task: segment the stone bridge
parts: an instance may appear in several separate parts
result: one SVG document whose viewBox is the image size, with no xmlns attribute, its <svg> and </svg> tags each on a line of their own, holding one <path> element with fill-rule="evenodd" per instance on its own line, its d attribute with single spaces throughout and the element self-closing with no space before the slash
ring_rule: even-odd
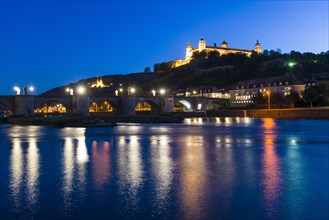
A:
<svg viewBox="0 0 329 220">
<path fill-rule="evenodd" d="M 145 102 L 151 106 L 151 113 L 153 114 L 161 112 L 173 112 L 175 104 L 180 103 L 181 106 L 184 106 L 184 111 L 192 112 L 209 110 L 209 103 L 217 103 L 218 106 L 225 106 L 228 104 L 228 100 L 224 99 L 217 99 L 201 97 L 164 96 L 97 96 L 81 95 L 57 97 L 50 97 L 26 95 L 17 95 L 15 96 L 0 96 L 0 110 L 12 113 L 13 114 L 26 116 L 34 114 L 35 109 L 47 103 L 60 103 L 66 108 L 68 113 L 80 113 L 83 115 L 89 115 L 89 107 L 95 102 L 102 101 L 106 101 L 112 106 L 112 114 L 117 115 L 135 115 L 135 109 L 138 103 Z"/>
</svg>

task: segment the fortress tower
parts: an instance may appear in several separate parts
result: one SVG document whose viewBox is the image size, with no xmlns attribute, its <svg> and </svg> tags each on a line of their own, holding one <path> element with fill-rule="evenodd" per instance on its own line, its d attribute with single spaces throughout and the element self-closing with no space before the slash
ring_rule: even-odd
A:
<svg viewBox="0 0 329 220">
<path fill-rule="evenodd" d="M 176 60 L 175 66 L 177 67 L 188 63 L 192 60 L 193 53 L 197 51 L 200 52 L 204 50 L 208 51 L 218 51 L 220 55 L 223 55 L 231 53 L 240 53 L 245 54 L 250 57 L 253 52 L 260 53 L 258 54 L 262 53 L 262 49 L 258 40 L 258 38 L 256 42 L 255 47 L 253 50 L 230 48 L 228 47 L 228 43 L 224 40 L 219 48 L 215 42 L 213 46 L 208 46 L 206 45 L 206 41 L 202 38 L 201 38 L 198 43 L 198 47 L 193 48 L 190 42 L 189 41 L 186 47 L 186 55 L 185 60 Z"/>
<path fill-rule="evenodd" d="M 262 53 L 262 49 L 258 40 L 258 38 L 255 45 L 254 51 L 258 53 Z"/>
</svg>

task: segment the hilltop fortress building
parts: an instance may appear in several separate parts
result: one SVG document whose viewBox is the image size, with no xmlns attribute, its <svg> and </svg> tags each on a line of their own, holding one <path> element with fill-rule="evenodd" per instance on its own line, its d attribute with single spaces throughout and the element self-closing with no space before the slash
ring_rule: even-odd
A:
<svg viewBox="0 0 329 220">
<path fill-rule="evenodd" d="M 262 49 L 258 40 L 256 41 L 255 48 L 252 50 L 241 49 L 231 48 L 228 47 L 228 43 L 225 41 L 222 42 L 221 46 L 217 46 L 215 42 L 213 46 L 208 46 L 203 38 L 201 38 L 198 43 L 198 47 L 193 48 L 189 41 L 186 48 L 186 56 L 185 60 L 176 60 L 176 67 L 183 65 L 190 62 L 192 58 L 194 52 L 198 51 L 200 52 L 204 50 L 208 51 L 218 51 L 220 55 L 223 55 L 231 53 L 240 53 L 248 55 L 246 56 L 251 56 L 252 52 L 254 51 L 257 53 L 262 53 Z"/>
</svg>

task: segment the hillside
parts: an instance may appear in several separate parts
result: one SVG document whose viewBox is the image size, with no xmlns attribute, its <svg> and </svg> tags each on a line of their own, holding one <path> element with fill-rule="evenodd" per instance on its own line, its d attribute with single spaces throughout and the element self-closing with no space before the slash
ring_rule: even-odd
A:
<svg viewBox="0 0 329 220">
<path fill-rule="evenodd" d="M 134 86 L 139 95 L 148 95 L 152 89 L 167 88 L 172 90 L 213 85 L 219 88 L 228 89 L 239 81 L 273 76 L 292 75 L 304 82 L 308 81 L 325 80 L 329 80 L 329 51 L 320 54 L 306 53 L 301 53 L 293 51 L 288 54 L 282 54 L 276 51 L 269 51 L 265 50 L 262 55 L 253 54 L 250 58 L 242 54 L 230 54 L 217 57 L 199 59 L 191 61 L 190 63 L 179 67 L 160 72 L 140 73 L 134 73 L 123 75 L 110 75 L 100 76 L 105 84 L 110 86 L 102 89 L 92 89 L 91 93 L 99 93 L 113 95 L 115 90 L 119 88 L 126 90 L 129 86 Z M 96 81 L 97 77 L 83 79 L 75 83 L 52 89 L 40 95 L 51 96 L 65 95 L 65 88 L 70 87 L 74 88 L 78 85 L 90 85 Z"/>
</svg>

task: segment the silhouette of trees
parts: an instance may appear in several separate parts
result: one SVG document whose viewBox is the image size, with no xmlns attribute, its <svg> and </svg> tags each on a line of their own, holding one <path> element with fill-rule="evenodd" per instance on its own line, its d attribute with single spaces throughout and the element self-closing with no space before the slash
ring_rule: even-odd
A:
<svg viewBox="0 0 329 220">
<path fill-rule="evenodd" d="M 146 73 L 150 73 L 151 71 L 151 69 L 148 65 L 146 68 L 145 66 L 144 72 Z"/>
<path fill-rule="evenodd" d="M 175 62 L 173 61 L 168 61 L 170 62 L 165 62 L 154 64 L 154 72 L 158 72 L 171 70 L 171 69 L 175 68 Z"/>
<path fill-rule="evenodd" d="M 320 99 L 320 95 L 317 88 L 315 87 L 311 87 L 307 89 L 303 92 L 303 101 L 306 103 L 310 103 L 311 108 L 313 108 L 313 102 L 314 102 Z"/>
<path fill-rule="evenodd" d="M 284 98 L 286 102 L 290 105 L 291 105 L 292 108 L 294 108 L 296 103 L 300 100 L 299 94 L 297 92 L 293 91 L 291 91 L 290 94 L 286 95 Z"/>
</svg>

